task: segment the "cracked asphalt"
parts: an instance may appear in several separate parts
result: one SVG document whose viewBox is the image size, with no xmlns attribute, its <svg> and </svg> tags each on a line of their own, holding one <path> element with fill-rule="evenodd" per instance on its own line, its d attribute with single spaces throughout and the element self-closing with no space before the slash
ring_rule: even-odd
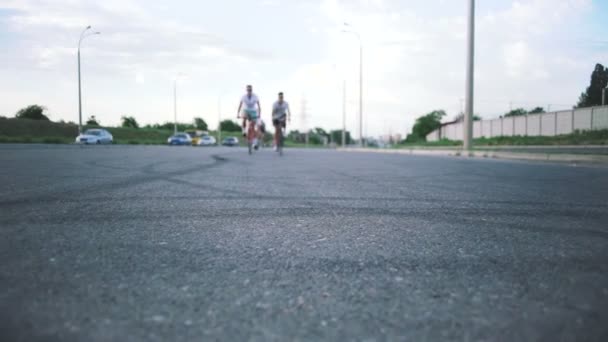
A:
<svg viewBox="0 0 608 342">
<path fill-rule="evenodd" d="M 282 158 L 267 150 L 250 157 L 244 149 L 179 147 L 0 145 L 0 340 L 5 341 L 564 341 L 607 341 L 608 333 L 608 168 L 559 164 L 288 149 Z"/>
</svg>

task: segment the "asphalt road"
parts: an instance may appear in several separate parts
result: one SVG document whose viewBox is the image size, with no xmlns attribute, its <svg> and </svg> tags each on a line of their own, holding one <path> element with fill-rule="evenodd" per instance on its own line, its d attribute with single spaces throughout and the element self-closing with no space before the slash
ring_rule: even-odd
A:
<svg viewBox="0 0 608 342">
<path fill-rule="evenodd" d="M 574 154 L 597 155 L 608 155 L 608 146 L 560 146 L 556 145 L 554 146 L 477 146 L 474 148 L 481 150 L 501 151 L 508 152 L 540 153 L 547 154 Z"/>
<path fill-rule="evenodd" d="M 249 157 L 244 149 L 167 147 L 75 146 L 0 146 L 0 341 L 296 341 L 300 340 L 431 341 L 608 341 L 608 169 L 554 164 L 289 149 L 283 159 L 268 150 Z"/>
</svg>

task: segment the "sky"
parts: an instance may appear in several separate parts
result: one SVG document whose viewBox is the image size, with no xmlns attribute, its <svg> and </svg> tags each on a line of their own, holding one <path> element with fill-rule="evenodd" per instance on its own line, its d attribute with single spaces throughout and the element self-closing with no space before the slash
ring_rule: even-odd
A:
<svg viewBox="0 0 608 342">
<path fill-rule="evenodd" d="M 88 24 L 101 34 L 85 38 L 81 44 L 83 117 L 95 115 L 102 125 L 118 125 L 123 115 L 133 116 L 142 124 L 173 121 L 174 84 L 177 88 L 177 121 L 190 122 L 195 117 L 203 117 L 211 127 L 216 127 L 218 119 L 235 119 L 238 103 L 246 84 L 252 84 L 261 101 L 263 117 L 267 118 L 278 91 L 283 91 L 293 113 L 291 129 L 317 128 L 340 129 L 342 124 L 343 85 L 346 85 L 346 128 L 358 136 L 359 114 L 359 41 L 355 34 L 341 32 L 346 28 L 359 34 L 363 48 L 363 123 L 365 136 L 408 133 L 417 117 L 435 109 L 446 109 L 449 120 L 460 112 L 465 90 L 467 0 L 177 0 L 173 1 L 157 0 L 0 0 L 0 115 L 11 116 L 19 109 L 31 104 L 45 105 L 52 120 L 78 121 L 77 48 L 80 34 Z M 476 16 L 475 113 L 484 118 L 497 117 L 512 108 L 540 106 L 554 110 L 571 108 L 588 85 L 591 72 L 596 63 L 608 64 L 608 0 L 477 0 Z"/>
</svg>

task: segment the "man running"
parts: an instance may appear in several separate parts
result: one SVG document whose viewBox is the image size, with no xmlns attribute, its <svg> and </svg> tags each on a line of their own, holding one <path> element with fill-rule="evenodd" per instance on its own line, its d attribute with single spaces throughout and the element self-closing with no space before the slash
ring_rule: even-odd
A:
<svg viewBox="0 0 608 342">
<path fill-rule="evenodd" d="M 246 89 L 246 94 L 241 98 L 237 112 L 237 119 L 241 114 L 241 110 L 243 110 L 243 119 L 242 123 L 243 135 L 245 138 L 247 135 L 247 120 L 251 121 L 255 128 L 257 129 L 257 122 L 261 115 L 261 108 L 259 100 L 257 96 L 252 91 L 252 86 L 247 84 Z M 257 137 L 253 143 L 256 149 L 258 148 L 257 141 Z"/>
<path fill-rule="evenodd" d="M 284 96 L 283 92 L 278 92 L 278 100 L 273 104 L 272 117 L 273 121 L 273 125 L 275 128 L 274 140 L 275 150 L 277 150 L 278 143 L 281 130 L 286 128 L 286 120 L 290 120 L 291 115 L 288 103 L 284 100 Z"/>
</svg>

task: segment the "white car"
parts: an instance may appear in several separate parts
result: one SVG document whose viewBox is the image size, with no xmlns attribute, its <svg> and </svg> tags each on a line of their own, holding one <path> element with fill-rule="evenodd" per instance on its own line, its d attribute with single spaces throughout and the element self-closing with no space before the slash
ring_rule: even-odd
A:
<svg viewBox="0 0 608 342">
<path fill-rule="evenodd" d="M 216 140 L 213 136 L 207 135 L 205 135 L 201 137 L 198 142 L 198 146 L 213 146 L 217 144 Z"/>
<path fill-rule="evenodd" d="M 74 143 L 83 144 L 113 144 L 113 137 L 107 130 L 103 129 L 89 129 L 77 136 Z"/>
</svg>

